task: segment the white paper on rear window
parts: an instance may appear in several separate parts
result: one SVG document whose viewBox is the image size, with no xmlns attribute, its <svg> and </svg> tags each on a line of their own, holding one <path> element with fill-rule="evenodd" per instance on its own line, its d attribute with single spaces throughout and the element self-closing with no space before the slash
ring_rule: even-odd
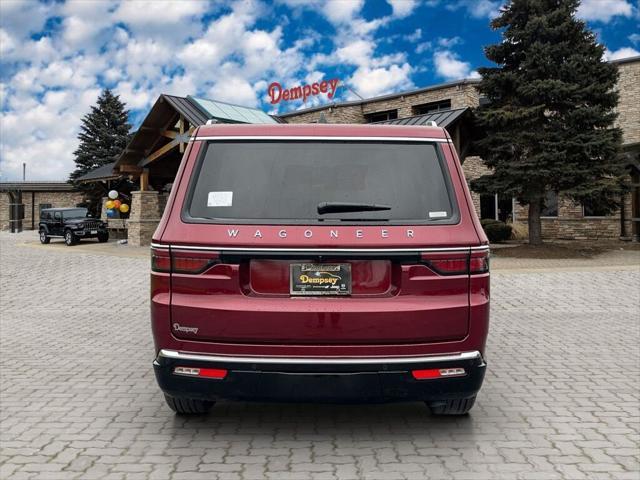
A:
<svg viewBox="0 0 640 480">
<path fill-rule="evenodd" d="M 209 192 L 208 194 L 207 207 L 231 207 L 233 198 L 233 192 L 227 191 L 215 191 L 213 192 Z"/>
</svg>

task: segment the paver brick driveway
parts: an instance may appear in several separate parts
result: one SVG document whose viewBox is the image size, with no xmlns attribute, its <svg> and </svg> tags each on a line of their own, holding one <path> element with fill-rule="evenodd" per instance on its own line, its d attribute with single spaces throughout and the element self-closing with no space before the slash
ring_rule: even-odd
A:
<svg viewBox="0 0 640 480">
<path fill-rule="evenodd" d="M 346 406 L 221 403 L 205 418 L 177 418 L 165 405 L 151 370 L 153 352 L 148 317 L 148 259 L 88 253 L 88 247 L 81 250 L 17 245 L 35 239 L 33 232 L 14 236 L 3 232 L 0 236 L 1 300 L 0 389 L 0 478 L 226 479 L 526 479 L 639 478 L 639 367 L 640 267 L 634 266 L 522 273 L 493 270 L 492 326 L 487 353 L 488 369 L 484 387 L 470 416 L 463 418 L 435 418 L 420 404 Z"/>
</svg>

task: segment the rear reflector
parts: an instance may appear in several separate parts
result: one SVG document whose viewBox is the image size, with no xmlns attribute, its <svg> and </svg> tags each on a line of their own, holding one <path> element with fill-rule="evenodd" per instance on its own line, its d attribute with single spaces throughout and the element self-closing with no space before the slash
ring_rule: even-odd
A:
<svg viewBox="0 0 640 480">
<path fill-rule="evenodd" d="M 445 368 L 443 369 L 432 369 L 416 370 L 412 371 L 413 377 L 418 380 L 441 378 L 453 377 L 457 377 L 466 375 L 464 368 Z"/>
<path fill-rule="evenodd" d="M 210 378 L 217 379 L 224 379 L 227 374 L 227 370 L 223 369 L 198 368 L 192 367 L 183 367 L 179 366 L 174 368 L 174 374 L 191 376 L 196 377 Z"/>
</svg>

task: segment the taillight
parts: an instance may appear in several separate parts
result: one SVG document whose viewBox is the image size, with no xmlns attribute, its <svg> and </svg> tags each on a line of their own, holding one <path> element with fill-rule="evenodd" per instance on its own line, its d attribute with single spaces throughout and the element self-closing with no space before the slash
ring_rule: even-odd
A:
<svg viewBox="0 0 640 480">
<path fill-rule="evenodd" d="M 473 252 L 469 254 L 460 253 L 450 254 L 425 252 L 421 254 L 421 258 L 422 262 L 438 274 L 447 276 L 452 275 L 483 274 L 489 271 L 489 252 L 485 251 L 481 252 Z"/>
<path fill-rule="evenodd" d="M 430 260 L 429 263 L 431 267 L 436 270 L 437 273 L 448 275 L 453 275 L 466 274 L 468 270 L 468 260 L 466 257 L 461 259 L 438 259 Z"/>
<path fill-rule="evenodd" d="M 210 268 L 214 264 L 219 263 L 220 257 L 218 252 L 194 252 L 175 250 L 168 251 L 152 249 L 151 256 L 151 263 L 152 271 L 167 273 L 194 274 L 202 273 Z"/>
<path fill-rule="evenodd" d="M 171 259 L 169 251 L 151 249 L 151 267 L 152 271 L 164 273 L 170 273 L 171 269 Z"/>
<path fill-rule="evenodd" d="M 489 272 L 489 251 L 483 252 L 477 252 L 471 253 L 470 262 L 470 274 L 480 274 Z"/>
<path fill-rule="evenodd" d="M 218 258 L 208 258 L 188 256 L 182 256 L 179 254 L 172 253 L 172 261 L 173 259 L 172 270 L 173 273 L 195 274 L 201 273 L 208 269 L 212 265 L 218 262 Z"/>
</svg>

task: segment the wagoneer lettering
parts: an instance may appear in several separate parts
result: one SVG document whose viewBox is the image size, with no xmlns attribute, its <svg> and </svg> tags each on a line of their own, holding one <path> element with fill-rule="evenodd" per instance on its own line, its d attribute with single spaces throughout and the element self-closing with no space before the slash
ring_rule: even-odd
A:
<svg viewBox="0 0 640 480">
<path fill-rule="evenodd" d="M 226 231 L 230 238 L 242 238 L 242 229 L 230 229 Z M 381 239 L 385 239 L 389 238 L 389 229 L 381 229 L 376 231 Z M 307 229 L 303 231 L 303 238 L 311 238 L 317 233 L 312 229 Z M 330 230 L 325 234 L 332 238 L 339 238 L 340 232 L 339 230 Z M 276 232 L 279 238 L 287 238 L 288 232 L 286 229 L 282 229 Z M 261 230 L 255 230 L 251 232 L 254 237 L 260 239 L 264 238 Z M 353 235 L 357 239 L 362 239 L 364 235 L 363 230 L 356 230 Z M 413 230 L 406 230 L 406 236 L 409 238 L 413 237 Z M 324 232 L 318 232 L 322 234 Z"/>
<path fill-rule="evenodd" d="M 485 373 L 484 351 L 489 319 L 489 245 L 475 214 L 458 159 L 445 131 L 441 128 L 358 125 L 213 125 L 198 128 L 186 153 L 162 219 L 153 237 L 151 264 L 151 318 L 156 351 L 155 374 L 169 406 L 178 413 L 204 413 L 219 399 L 321 402 L 355 402 L 424 401 L 434 414 L 465 414 L 472 407 Z M 233 201 L 211 201 L 210 192 L 233 192 Z M 219 375 L 199 375 L 214 369 Z"/>
</svg>

